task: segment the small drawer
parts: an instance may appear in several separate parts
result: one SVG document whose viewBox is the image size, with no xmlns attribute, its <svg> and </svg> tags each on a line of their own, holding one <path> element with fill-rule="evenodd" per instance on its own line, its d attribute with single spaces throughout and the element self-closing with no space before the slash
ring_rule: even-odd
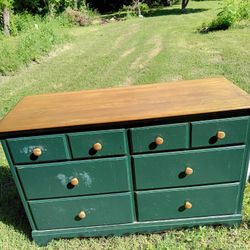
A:
<svg viewBox="0 0 250 250">
<path fill-rule="evenodd" d="M 24 189 L 27 199 L 36 199 L 82 195 L 117 192 L 130 191 L 130 165 L 127 157 L 119 157 L 117 158 L 108 158 L 102 159 L 67 162 L 46 164 L 17 166 L 18 175 Z"/>
<path fill-rule="evenodd" d="M 88 132 L 74 133 L 68 134 L 69 139 L 73 157 L 75 159 L 87 158 L 96 157 L 116 155 L 123 155 L 127 154 L 128 150 L 126 132 L 123 128 L 118 130 L 112 130 L 100 131 Z"/>
<path fill-rule="evenodd" d="M 106 225 L 128 223 L 133 221 L 132 197 L 130 193 L 124 193 L 124 194 L 88 196 L 86 197 L 62 198 L 58 199 L 28 201 L 36 225 L 38 230 L 44 230 L 66 228 Z"/>
<path fill-rule="evenodd" d="M 239 181 L 241 175 L 245 146 L 233 146 L 235 147 L 218 148 L 197 150 L 177 152 L 162 153 L 146 155 L 138 155 L 133 157 L 136 189 L 139 190 L 159 188 L 176 187 L 198 185 L 222 183 Z"/>
<path fill-rule="evenodd" d="M 132 144 L 133 152 L 136 153 L 149 152 L 169 150 L 184 149 L 189 147 L 189 126 L 186 122 L 181 124 L 166 125 L 135 128 L 131 129 Z"/>
<path fill-rule="evenodd" d="M 70 159 L 70 156 L 67 143 L 66 137 L 63 135 L 53 135 L 49 136 L 41 136 L 27 137 L 12 139 L 7 139 L 7 143 L 14 162 L 16 164 L 21 164 L 47 162 L 66 160 Z"/>
<path fill-rule="evenodd" d="M 221 145 L 240 144 L 246 142 L 246 138 L 249 118 L 248 116 L 246 117 L 233 118 L 212 120 L 208 121 L 192 122 L 192 148 L 199 147 L 209 147 Z"/>
<path fill-rule="evenodd" d="M 139 221 L 144 221 L 163 220 L 184 218 L 193 217 L 199 217 L 221 215 L 225 215 L 234 214 L 236 210 L 236 206 L 239 186 L 238 184 L 223 184 L 219 185 L 198 187 L 182 188 L 166 190 L 146 191 L 137 192 L 138 218 Z"/>
</svg>

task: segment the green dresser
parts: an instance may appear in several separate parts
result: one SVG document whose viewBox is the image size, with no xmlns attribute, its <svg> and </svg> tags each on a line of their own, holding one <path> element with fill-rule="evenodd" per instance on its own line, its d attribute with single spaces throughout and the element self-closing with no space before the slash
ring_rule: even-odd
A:
<svg viewBox="0 0 250 250">
<path fill-rule="evenodd" d="M 96 90 L 25 97 L 0 123 L 0 138 L 17 188 L 32 230 L 32 238 L 40 245 L 44 245 L 53 239 L 63 238 L 120 235 L 131 233 L 143 233 L 158 232 L 174 228 L 221 224 L 230 226 L 239 224 L 242 218 L 241 211 L 249 158 L 250 132 L 250 96 L 224 78 L 215 78 L 179 82 Z"/>
</svg>

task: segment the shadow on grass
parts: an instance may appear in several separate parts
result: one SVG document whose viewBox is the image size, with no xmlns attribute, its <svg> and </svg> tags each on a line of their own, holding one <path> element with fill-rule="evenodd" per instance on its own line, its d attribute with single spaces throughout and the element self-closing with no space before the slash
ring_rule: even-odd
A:
<svg viewBox="0 0 250 250">
<path fill-rule="evenodd" d="M 31 229 L 24 210 L 15 185 L 9 168 L 0 166 L 0 217 L 0 221 L 7 225 L 13 226 L 15 229 L 24 234 L 31 240 Z"/>
<path fill-rule="evenodd" d="M 156 9 L 150 10 L 148 14 L 145 15 L 145 17 L 154 17 L 168 15 L 181 15 L 182 13 L 181 9 L 176 8 L 170 9 L 171 8 L 167 9 L 165 8 L 163 9 Z M 191 8 L 187 8 L 184 14 L 182 15 L 197 13 L 208 11 L 210 9 L 202 8 L 195 8 L 197 9 Z"/>
<path fill-rule="evenodd" d="M 181 8 L 157 8 L 155 9 L 150 9 L 150 10 L 147 14 L 143 14 L 145 18 L 149 17 L 153 17 L 169 15 L 182 15 L 204 12 L 210 10 L 206 8 L 195 8 L 197 9 L 191 8 L 187 8 L 185 12 L 186 13 L 182 13 Z M 102 17 L 104 20 L 108 20 L 112 18 L 114 18 L 118 20 L 125 19 L 127 15 L 125 11 L 123 12 L 112 13 L 108 14 L 102 15 Z"/>
</svg>

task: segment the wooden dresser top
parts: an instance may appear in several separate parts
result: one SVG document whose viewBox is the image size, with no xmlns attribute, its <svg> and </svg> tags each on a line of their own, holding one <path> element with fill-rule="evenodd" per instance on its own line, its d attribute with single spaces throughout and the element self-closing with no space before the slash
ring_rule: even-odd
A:
<svg viewBox="0 0 250 250">
<path fill-rule="evenodd" d="M 0 134 L 31 130 L 59 128 L 84 125 L 105 124 L 119 122 L 125 122 L 137 120 L 153 119 L 169 117 L 176 117 L 188 115 L 193 115 L 218 112 L 243 110 L 250 109 L 250 96 L 245 92 L 229 81 L 224 78 L 216 78 L 212 79 L 207 79 L 184 81 L 136 86 L 112 88 L 74 92 L 51 94 L 40 95 L 24 97 L 0 122 Z"/>
</svg>

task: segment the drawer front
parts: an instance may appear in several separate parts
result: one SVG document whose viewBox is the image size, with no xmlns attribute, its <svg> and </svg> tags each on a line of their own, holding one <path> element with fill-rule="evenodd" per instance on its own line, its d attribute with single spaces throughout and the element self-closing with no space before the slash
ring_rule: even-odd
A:
<svg viewBox="0 0 250 250">
<path fill-rule="evenodd" d="M 128 146 L 127 143 L 126 132 L 123 128 L 119 130 L 113 130 L 101 131 L 91 132 L 73 133 L 68 135 L 69 137 L 70 144 L 72 151 L 73 158 L 77 159 L 84 158 L 96 157 L 114 155 L 122 155 L 127 154 L 128 150 L 127 151 Z"/>
<path fill-rule="evenodd" d="M 71 162 L 67 162 L 51 164 L 43 164 L 17 167 L 19 177 L 25 192 L 27 199 L 35 199 L 59 197 L 104 193 L 115 192 L 121 192 L 130 190 L 130 165 L 127 157 L 117 157 L 119 158 L 90 160 Z"/>
<path fill-rule="evenodd" d="M 165 153 L 161 153 L 149 155 L 142 155 L 134 156 L 134 168 L 136 183 L 136 190 L 170 187 L 186 186 L 208 184 L 239 181 L 241 174 L 245 146 L 234 146 L 236 147 L 231 147 L 212 149 L 195 150 L 189 151 Z"/>
<path fill-rule="evenodd" d="M 206 186 L 204 187 L 182 188 L 166 190 L 146 191 L 137 192 L 137 198 L 139 221 L 147 221 L 158 220 L 175 219 L 193 217 L 199 217 L 231 214 L 235 213 L 238 190 L 239 184 L 221 184 L 223 185 Z"/>
<path fill-rule="evenodd" d="M 68 148 L 67 141 L 64 135 L 53 135 L 51 136 L 40 136 L 28 137 L 13 139 L 8 139 L 7 142 L 9 148 L 14 162 L 16 164 L 32 163 L 41 162 L 49 162 L 61 160 L 65 160 L 70 159 L 70 156 Z M 38 155 L 36 150 L 40 153 Z"/>
<path fill-rule="evenodd" d="M 246 138 L 248 125 L 249 117 L 242 117 L 238 118 L 233 118 L 213 120 L 209 121 L 193 122 L 192 125 L 192 147 L 210 147 L 220 145 L 238 144 L 246 142 Z"/>
<path fill-rule="evenodd" d="M 117 224 L 128 223 L 133 221 L 132 202 L 131 194 L 125 193 L 126 194 L 107 195 L 103 195 L 83 197 L 66 198 L 35 201 L 29 201 L 29 205 L 36 225 L 38 230 L 43 230 L 64 228 L 94 226 L 100 225 Z"/>
<path fill-rule="evenodd" d="M 176 124 L 170 125 L 154 126 L 138 128 L 131 129 L 132 144 L 133 152 L 136 153 L 149 152 L 169 150 L 180 149 L 184 149 L 189 147 L 189 127 L 187 123 L 182 124 Z"/>
</svg>

